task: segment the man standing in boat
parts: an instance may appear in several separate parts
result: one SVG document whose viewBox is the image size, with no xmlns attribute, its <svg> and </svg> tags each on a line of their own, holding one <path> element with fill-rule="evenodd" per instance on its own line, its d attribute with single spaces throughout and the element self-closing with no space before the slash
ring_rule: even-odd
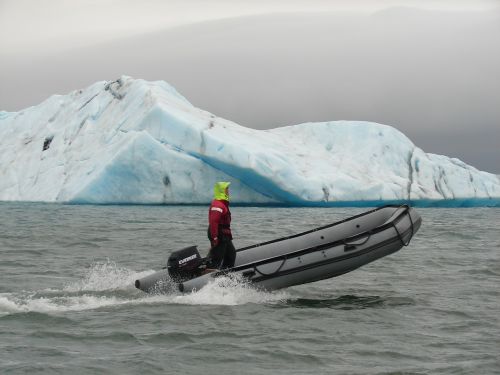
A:
<svg viewBox="0 0 500 375">
<path fill-rule="evenodd" d="M 231 221 L 231 214 L 229 208 L 229 188 L 230 182 L 216 182 L 214 186 L 214 198 L 210 205 L 208 219 L 209 219 L 208 236 L 211 246 L 208 256 L 208 267 L 219 269 L 233 268 L 236 256 L 236 251 L 232 242 L 232 237 L 230 225 Z"/>
</svg>

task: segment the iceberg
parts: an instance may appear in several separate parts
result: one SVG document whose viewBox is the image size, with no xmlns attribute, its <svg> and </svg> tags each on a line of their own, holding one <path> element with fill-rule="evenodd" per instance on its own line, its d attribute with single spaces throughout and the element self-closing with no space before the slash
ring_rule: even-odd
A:
<svg viewBox="0 0 500 375">
<path fill-rule="evenodd" d="M 317 206 L 368 206 L 406 202 L 416 205 L 471 206 L 500 206 L 500 180 L 496 175 L 480 171 L 454 158 L 426 153 L 412 143 L 403 133 L 387 125 L 357 121 L 337 121 L 302 124 L 266 130 L 250 129 L 197 108 L 165 81 L 151 82 L 124 76 L 113 82 L 103 81 L 65 95 L 55 95 L 38 105 L 16 112 L 0 112 L 0 200 L 104 204 L 205 204 L 211 200 L 213 182 L 220 180 L 231 181 L 232 202 L 242 204 Z"/>
</svg>

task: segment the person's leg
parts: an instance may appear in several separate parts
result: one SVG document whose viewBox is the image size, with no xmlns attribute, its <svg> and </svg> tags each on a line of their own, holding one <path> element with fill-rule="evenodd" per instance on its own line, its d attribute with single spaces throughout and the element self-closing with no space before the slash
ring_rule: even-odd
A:
<svg viewBox="0 0 500 375">
<path fill-rule="evenodd" d="M 208 255 L 208 259 L 209 259 L 207 266 L 211 268 L 219 269 L 223 266 L 224 256 L 226 252 L 226 242 L 222 241 L 217 245 L 217 246 L 211 249 Z"/>
<path fill-rule="evenodd" d="M 234 266 L 236 255 L 236 251 L 234 246 L 231 240 L 227 240 L 226 242 L 225 240 L 226 245 L 224 257 L 222 264 L 222 269 L 231 268 Z"/>
</svg>

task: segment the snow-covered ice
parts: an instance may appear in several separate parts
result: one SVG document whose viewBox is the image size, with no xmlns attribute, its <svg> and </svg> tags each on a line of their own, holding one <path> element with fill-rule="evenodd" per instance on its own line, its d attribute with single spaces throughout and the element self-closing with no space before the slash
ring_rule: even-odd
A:
<svg viewBox="0 0 500 375">
<path fill-rule="evenodd" d="M 207 203 L 211 199 L 213 182 L 220 180 L 231 181 L 232 201 L 238 203 L 308 205 L 370 205 L 399 201 L 430 205 L 500 205 L 500 179 L 495 175 L 480 171 L 454 158 L 426 153 L 412 143 L 404 134 L 389 126 L 369 122 L 339 121 L 303 124 L 267 130 L 257 130 L 246 128 L 193 106 L 171 86 L 162 81 L 150 82 L 125 76 L 114 82 L 98 82 L 85 89 L 62 96 L 53 96 L 39 105 L 17 112 L 0 112 L 0 200 L 87 203 Z"/>
</svg>

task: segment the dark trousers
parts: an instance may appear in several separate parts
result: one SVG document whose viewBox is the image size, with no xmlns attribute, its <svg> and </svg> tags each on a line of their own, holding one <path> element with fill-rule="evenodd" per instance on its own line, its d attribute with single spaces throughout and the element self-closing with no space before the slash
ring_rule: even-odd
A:
<svg viewBox="0 0 500 375">
<path fill-rule="evenodd" d="M 222 238 L 218 245 L 210 250 L 208 257 L 209 260 L 208 265 L 211 268 L 221 269 L 225 269 L 233 267 L 235 262 L 236 255 L 236 251 L 232 242 L 230 239 Z"/>
</svg>

